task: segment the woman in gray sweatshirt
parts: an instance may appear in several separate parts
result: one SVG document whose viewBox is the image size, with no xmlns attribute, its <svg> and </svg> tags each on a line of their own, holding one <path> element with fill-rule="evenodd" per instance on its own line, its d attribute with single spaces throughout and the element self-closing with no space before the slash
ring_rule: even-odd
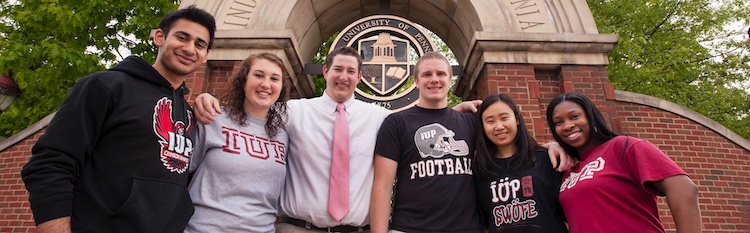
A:
<svg viewBox="0 0 750 233">
<path fill-rule="evenodd" d="M 192 178 L 189 188 L 189 192 L 196 211 L 189 222 L 185 232 L 275 232 L 274 224 L 278 211 L 277 204 L 286 174 L 286 149 L 289 142 L 285 129 L 286 102 L 289 98 L 289 84 L 284 80 L 288 77 L 281 58 L 269 53 L 258 53 L 250 56 L 243 61 L 241 68 L 232 78 L 221 99 L 224 113 L 217 115 L 215 121 L 208 125 L 201 125 L 193 156 L 190 163 Z"/>
</svg>

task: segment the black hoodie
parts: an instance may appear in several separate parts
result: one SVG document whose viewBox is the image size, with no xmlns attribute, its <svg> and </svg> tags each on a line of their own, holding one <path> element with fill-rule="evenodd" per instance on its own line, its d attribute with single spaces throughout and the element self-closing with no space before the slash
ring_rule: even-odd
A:
<svg viewBox="0 0 750 233">
<path fill-rule="evenodd" d="M 184 97 L 189 92 L 184 84 L 176 89 L 147 62 L 139 57 L 131 56 L 109 70 L 88 75 L 75 84 L 53 119 L 32 150 L 33 155 L 22 171 L 22 176 L 29 193 L 29 200 L 37 224 L 61 217 L 72 216 L 71 225 L 73 232 L 182 232 L 193 212 L 193 207 L 186 189 L 188 182 L 188 163 L 197 129 L 191 110 Z"/>
</svg>

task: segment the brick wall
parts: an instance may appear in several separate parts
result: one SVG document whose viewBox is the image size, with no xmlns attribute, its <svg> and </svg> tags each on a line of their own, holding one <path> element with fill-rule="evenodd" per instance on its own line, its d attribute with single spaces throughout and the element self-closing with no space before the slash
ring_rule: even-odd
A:
<svg viewBox="0 0 750 233">
<path fill-rule="evenodd" d="M 204 65 L 186 79 L 186 84 L 190 89 L 190 93 L 188 96 L 188 100 L 192 102 L 196 96 L 202 93 L 210 93 L 218 97 L 224 89 L 231 79 L 231 75 L 238 71 L 241 61 L 235 61 L 231 62 L 213 63 L 208 65 Z"/>
<path fill-rule="evenodd" d="M 28 161 L 31 155 L 31 148 L 44 131 L 40 131 L 8 148 L 4 150 L 0 151 L 0 232 L 36 232 L 31 211 L 29 207 L 28 194 L 22 181 L 20 172 L 22 168 Z"/>
<path fill-rule="evenodd" d="M 532 65 L 514 64 L 489 64 L 487 68 L 485 79 L 487 85 L 480 85 L 487 89 L 486 93 L 479 93 L 482 99 L 492 93 L 507 93 L 514 101 L 521 111 L 528 128 L 535 136 L 538 141 L 546 141 L 544 131 L 546 123 L 544 122 L 543 113 L 540 108 L 540 83 L 537 79 Z"/>
</svg>

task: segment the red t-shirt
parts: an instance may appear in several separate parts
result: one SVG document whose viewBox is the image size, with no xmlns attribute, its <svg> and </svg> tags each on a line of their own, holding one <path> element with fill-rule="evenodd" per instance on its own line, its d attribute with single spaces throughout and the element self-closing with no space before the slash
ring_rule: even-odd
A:
<svg viewBox="0 0 750 233">
<path fill-rule="evenodd" d="M 645 140 L 624 136 L 619 136 L 593 148 L 581 155 L 582 160 L 575 166 L 564 174 L 559 198 L 569 223 L 570 233 L 585 232 L 605 232 L 612 233 L 621 232 L 625 233 L 638 232 L 644 233 L 651 232 L 665 232 L 664 228 L 659 217 L 657 205 L 657 195 L 664 195 L 657 190 L 644 184 L 649 181 L 659 181 L 675 175 L 686 175 L 686 173 L 667 156 L 653 144 Z"/>
</svg>

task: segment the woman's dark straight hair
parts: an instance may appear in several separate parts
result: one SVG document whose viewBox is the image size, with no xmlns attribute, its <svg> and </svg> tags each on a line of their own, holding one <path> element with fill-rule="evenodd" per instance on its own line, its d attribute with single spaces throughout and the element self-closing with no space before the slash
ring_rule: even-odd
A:
<svg viewBox="0 0 750 233">
<path fill-rule="evenodd" d="M 482 114 L 494 103 L 501 102 L 506 104 L 512 109 L 517 122 L 517 133 L 514 139 L 513 144 L 516 150 L 510 159 L 509 166 L 503 169 L 515 170 L 532 167 L 536 164 L 534 152 L 543 149 L 536 141 L 529 132 L 527 128 L 524 120 L 517 106 L 507 94 L 503 93 L 490 96 L 484 99 L 476 115 L 482 129 L 477 131 L 477 145 L 474 166 L 474 174 L 480 180 L 486 180 L 493 179 L 496 175 L 493 168 L 499 167 L 493 160 L 498 151 L 497 146 L 484 134 Z"/>
</svg>

